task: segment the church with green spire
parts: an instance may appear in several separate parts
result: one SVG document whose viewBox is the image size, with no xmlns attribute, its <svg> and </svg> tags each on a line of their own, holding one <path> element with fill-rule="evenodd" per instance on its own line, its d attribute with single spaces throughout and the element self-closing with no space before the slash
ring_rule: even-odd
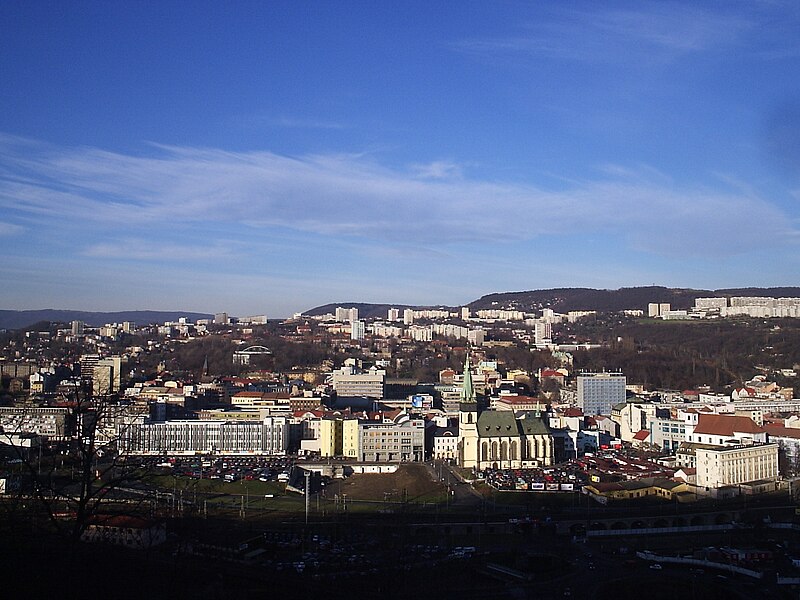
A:
<svg viewBox="0 0 800 600">
<path fill-rule="evenodd" d="M 470 359 L 470 354 L 467 350 L 465 361 L 461 394 L 461 401 L 459 407 L 459 425 L 458 460 L 460 466 L 466 468 L 478 468 L 474 457 L 477 457 L 478 439 L 477 427 L 478 415 L 478 407 L 472 379 Z"/>
<path fill-rule="evenodd" d="M 516 413 L 509 410 L 485 410 L 479 413 L 472 377 L 469 350 L 465 359 L 459 416 L 458 461 L 460 467 L 479 470 L 489 468 L 497 469 L 516 468 L 532 468 L 552 465 L 555 461 L 554 442 L 553 436 L 546 422 L 539 412 L 524 411 Z"/>
</svg>

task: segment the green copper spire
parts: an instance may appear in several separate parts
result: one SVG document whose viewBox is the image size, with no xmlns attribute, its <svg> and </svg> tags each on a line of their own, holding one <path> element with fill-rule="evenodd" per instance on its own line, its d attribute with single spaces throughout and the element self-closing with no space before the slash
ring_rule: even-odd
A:
<svg viewBox="0 0 800 600">
<path fill-rule="evenodd" d="M 470 403 L 475 402 L 475 393 L 472 380 L 470 362 L 470 354 L 468 349 L 466 356 L 463 377 L 463 382 L 461 394 L 461 401 L 465 403 Z"/>
</svg>

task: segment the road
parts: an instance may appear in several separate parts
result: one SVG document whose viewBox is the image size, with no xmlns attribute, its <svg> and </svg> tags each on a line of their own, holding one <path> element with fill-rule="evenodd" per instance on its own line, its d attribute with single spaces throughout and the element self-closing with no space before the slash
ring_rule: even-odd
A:
<svg viewBox="0 0 800 600">
<path fill-rule="evenodd" d="M 424 463 L 434 481 L 439 481 L 448 488 L 451 494 L 451 503 L 461 506 L 480 506 L 485 499 L 468 483 L 463 481 L 458 474 L 454 472 L 451 466 L 444 461 L 440 460 L 435 460 Z"/>
</svg>

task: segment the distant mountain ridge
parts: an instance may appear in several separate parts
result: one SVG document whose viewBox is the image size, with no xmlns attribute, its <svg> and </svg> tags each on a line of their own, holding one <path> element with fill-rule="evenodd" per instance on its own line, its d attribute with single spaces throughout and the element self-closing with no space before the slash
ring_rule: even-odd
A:
<svg viewBox="0 0 800 600">
<path fill-rule="evenodd" d="M 547 307 L 561 313 L 578 310 L 618 311 L 630 309 L 646 310 L 649 303 L 669 303 L 673 309 L 687 309 L 692 307 L 696 298 L 703 297 L 760 296 L 775 297 L 800 297 L 800 287 L 734 288 L 711 290 L 676 288 L 669 288 L 662 286 L 646 286 L 610 290 L 587 288 L 559 288 L 512 292 L 491 293 L 466 304 L 471 310 L 494 309 L 505 309 L 535 312 Z M 313 308 L 303 313 L 311 316 L 335 312 L 336 307 L 357 307 L 361 318 L 386 317 L 389 308 L 411 308 L 417 310 L 432 308 L 458 308 L 439 305 L 435 307 L 394 304 L 347 303 L 331 303 Z"/>
<path fill-rule="evenodd" d="M 133 322 L 137 325 L 143 325 L 176 321 L 181 317 L 186 317 L 192 321 L 213 318 L 213 315 L 202 313 L 179 311 L 152 311 L 148 310 L 138 311 L 96 312 L 71 310 L 44 309 L 19 311 L 9 310 L 0 310 L 0 329 L 17 329 L 24 328 L 42 321 L 70 323 L 75 320 L 83 321 L 89 326 L 95 327 L 110 323 Z"/>
</svg>

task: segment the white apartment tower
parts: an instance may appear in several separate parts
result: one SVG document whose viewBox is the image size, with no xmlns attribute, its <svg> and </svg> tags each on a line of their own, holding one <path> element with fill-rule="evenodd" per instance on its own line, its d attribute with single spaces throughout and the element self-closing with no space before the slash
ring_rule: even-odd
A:
<svg viewBox="0 0 800 600">
<path fill-rule="evenodd" d="M 360 320 L 356 320 L 351 323 L 351 340 L 360 340 L 364 339 L 366 330 L 365 326 L 365 322 Z"/>
<path fill-rule="evenodd" d="M 337 307 L 335 310 L 335 320 L 338 322 L 353 322 L 358 320 L 358 309 L 354 307 L 352 308 Z"/>
<path fill-rule="evenodd" d="M 548 322 L 537 322 L 534 327 L 535 344 L 540 345 L 552 343 L 552 324 Z"/>
</svg>

